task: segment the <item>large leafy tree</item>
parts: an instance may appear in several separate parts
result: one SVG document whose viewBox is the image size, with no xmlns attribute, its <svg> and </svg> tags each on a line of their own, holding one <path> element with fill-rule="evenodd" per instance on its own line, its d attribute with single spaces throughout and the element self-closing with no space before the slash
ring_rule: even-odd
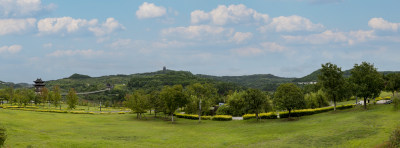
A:
<svg viewBox="0 0 400 148">
<path fill-rule="evenodd" d="M 296 109 L 300 109 L 305 107 L 305 101 L 304 96 L 301 89 L 292 83 L 284 83 L 286 84 L 281 84 L 277 89 L 274 96 L 274 103 L 277 108 L 277 109 L 288 110 L 289 114 L 289 118 L 290 118 L 290 114 L 292 110 Z"/>
<path fill-rule="evenodd" d="M 52 102 L 55 107 L 59 106 L 61 101 L 61 96 L 60 87 L 57 85 L 53 87 L 53 89 Z"/>
<path fill-rule="evenodd" d="M 254 112 L 256 115 L 256 119 L 258 120 L 260 119 L 258 115 L 266 105 L 264 104 L 268 103 L 267 96 L 261 91 L 257 89 L 253 89 L 251 88 L 247 90 L 244 96 L 244 98 L 246 102 L 248 107 L 248 111 L 250 112 Z"/>
<path fill-rule="evenodd" d="M 172 122 L 174 121 L 173 115 L 175 111 L 176 110 L 177 110 L 180 105 L 186 105 L 184 104 L 186 101 L 187 103 L 185 94 L 184 94 L 182 85 L 176 85 L 172 86 L 164 86 L 160 93 L 160 97 L 164 100 L 166 112 L 170 114 Z"/>
<path fill-rule="evenodd" d="M 386 81 L 385 90 L 388 91 L 392 92 L 393 95 L 393 97 L 395 92 L 400 90 L 400 73 L 391 73 L 384 76 L 384 77 Z"/>
<path fill-rule="evenodd" d="M 235 92 L 229 95 L 228 96 L 227 103 L 229 107 L 232 112 L 232 115 L 237 116 L 241 116 L 246 113 L 247 107 L 246 108 L 246 103 L 244 99 L 245 92 L 243 91 L 238 91 L 240 92 L 235 91 Z"/>
<path fill-rule="evenodd" d="M 68 104 L 68 108 L 71 109 L 77 108 L 76 107 L 77 102 L 78 104 L 78 97 L 74 89 L 72 88 L 71 88 L 68 93 L 66 97 L 66 103 Z"/>
<path fill-rule="evenodd" d="M 212 106 L 217 95 L 217 90 L 211 85 L 207 83 L 203 84 L 198 83 L 194 83 L 186 87 L 186 92 L 190 99 L 187 105 L 187 109 L 188 113 L 193 113 L 197 112 L 199 116 L 199 121 L 201 121 L 201 115 L 206 112 L 207 112 L 210 106 Z"/>
<path fill-rule="evenodd" d="M 129 108 L 135 113 L 137 113 L 137 118 L 140 119 L 142 118 L 142 114 L 148 112 L 146 111 L 150 108 L 148 99 L 148 95 L 145 94 L 143 90 L 136 90 L 133 94 L 129 95 L 130 94 L 126 95 L 126 101 L 124 102 L 125 106 Z"/>
<path fill-rule="evenodd" d="M 46 101 L 49 101 L 49 90 L 45 87 L 44 87 L 40 90 L 40 94 L 39 94 L 41 101 L 43 104 L 48 102 Z"/>
<path fill-rule="evenodd" d="M 356 64 L 355 65 L 351 72 L 352 76 L 351 74 L 350 80 L 354 83 L 356 90 L 356 96 L 357 96 L 364 99 L 364 107 L 366 110 L 366 104 L 367 98 L 369 98 L 376 97 L 380 95 L 380 93 L 384 87 L 384 81 L 382 77 L 382 76 L 372 64 L 366 62 L 362 62 L 360 65 Z"/>
<path fill-rule="evenodd" d="M 319 83 L 321 83 L 324 91 L 328 96 L 328 97 L 334 104 L 334 110 L 336 110 L 336 102 L 340 100 L 343 96 L 340 95 L 346 90 L 344 88 L 345 84 L 345 80 L 343 76 L 343 72 L 342 72 L 340 67 L 337 67 L 337 65 L 329 63 L 325 63 L 327 64 L 322 65 L 321 73 L 318 77 Z"/>
</svg>

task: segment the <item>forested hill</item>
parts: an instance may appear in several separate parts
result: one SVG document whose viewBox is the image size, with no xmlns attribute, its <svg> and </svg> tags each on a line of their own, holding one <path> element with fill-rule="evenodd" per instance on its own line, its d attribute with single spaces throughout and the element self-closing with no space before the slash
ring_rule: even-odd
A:
<svg viewBox="0 0 400 148">
<path fill-rule="evenodd" d="M 296 78 L 287 78 L 275 76 L 271 74 L 257 74 L 253 75 L 235 76 L 220 76 L 202 75 L 198 75 L 198 76 L 206 78 L 210 78 L 215 80 L 234 83 L 245 87 L 256 88 L 268 91 L 272 91 L 276 89 L 279 85 L 280 84 L 290 82 Z"/>
<path fill-rule="evenodd" d="M 319 68 L 318 70 L 315 71 L 310 74 L 300 78 L 294 79 L 293 82 L 316 82 L 318 80 L 318 76 L 321 72 Z M 343 76 L 347 78 L 351 76 L 351 69 L 343 71 Z M 400 71 L 380 71 L 380 73 L 385 75 L 391 73 L 400 73 Z"/>
<path fill-rule="evenodd" d="M 241 89 L 242 87 L 236 84 L 229 83 L 216 80 L 208 78 L 201 77 L 197 75 L 193 75 L 191 72 L 183 71 L 178 71 L 168 70 L 164 71 L 159 71 L 146 73 L 142 73 L 127 75 L 113 75 L 97 77 L 92 77 L 80 74 L 74 74 L 70 77 L 56 80 L 47 81 L 46 85 L 49 89 L 58 84 L 64 92 L 73 87 L 77 92 L 86 92 L 104 89 L 107 84 L 112 84 L 116 89 L 126 90 L 143 89 L 147 91 L 157 90 L 161 89 L 164 85 L 171 85 L 180 84 L 184 86 L 194 83 L 209 83 L 214 84 L 218 89 L 218 87 L 226 89 Z"/>
<path fill-rule="evenodd" d="M 23 88 L 32 87 L 32 85 L 27 83 L 17 83 L 15 84 L 11 82 L 6 82 L 0 81 L 0 89 L 8 87 L 12 87 L 11 86 L 14 88 Z"/>
</svg>

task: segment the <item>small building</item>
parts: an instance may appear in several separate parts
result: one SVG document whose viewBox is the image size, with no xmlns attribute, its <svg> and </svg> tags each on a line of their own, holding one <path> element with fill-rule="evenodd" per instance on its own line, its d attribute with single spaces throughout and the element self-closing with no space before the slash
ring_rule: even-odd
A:
<svg viewBox="0 0 400 148">
<path fill-rule="evenodd" d="M 45 87 L 45 82 L 44 80 L 43 82 L 41 78 L 36 79 L 38 80 L 32 81 L 36 84 L 34 84 L 35 90 L 36 93 L 40 93 L 43 88 Z"/>
</svg>

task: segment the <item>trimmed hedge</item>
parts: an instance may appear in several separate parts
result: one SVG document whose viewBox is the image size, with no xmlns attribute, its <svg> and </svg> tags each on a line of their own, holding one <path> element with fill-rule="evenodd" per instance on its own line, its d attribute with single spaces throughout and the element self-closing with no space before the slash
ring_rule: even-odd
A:
<svg viewBox="0 0 400 148">
<path fill-rule="evenodd" d="M 260 113 L 259 116 L 261 119 L 277 119 L 277 114 L 273 112 L 269 112 L 267 113 Z M 246 114 L 242 116 L 244 120 L 247 120 L 252 118 L 256 118 L 255 114 Z"/>
<path fill-rule="evenodd" d="M 321 113 L 329 111 L 334 110 L 334 107 L 323 107 L 325 108 L 307 109 L 297 110 L 291 111 L 291 117 L 299 117 L 309 115 L 318 114 L 316 113 Z M 260 119 L 277 119 L 277 115 L 275 113 L 271 112 L 267 113 L 261 113 L 258 115 L 262 118 Z M 356 105 L 350 104 L 348 105 L 341 105 L 336 107 L 338 110 L 351 108 Z M 279 112 L 279 117 L 282 118 L 288 118 L 289 116 L 289 112 L 287 111 L 283 111 L 285 112 Z M 244 120 L 255 118 L 255 114 L 246 114 L 242 116 Z"/>
<path fill-rule="evenodd" d="M 209 120 L 224 121 L 228 121 L 232 120 L 232 116 L 228 115 L 218 115 L 214 116 L 201 116 L 201 119 L 204 120 Z M 184 114 L 176 113 L 175 116 L 179 118 L 191 119 L 192 120 L 197 120 L 199 119 L 198 115 L 188 114 Z"/>
<path fill-rule="evenodd" d="M 217 115 L 213 117 L 212 116 L 212 120 L 217 121 L 231 121 L 232 120 L 232 116 L 228 115 Z"/>
<path fill-rule="evenodd" d="M 188 114 L 184 114 L 176 113 L 175 116 L 179 118 L 191 119 L 192 120 L 197 120 L 199 119 L 198 115 Z M 211 120 L 212 117 L 210 116 L 201 116 L 201 119 L 204 120 Z"/>
</svg>

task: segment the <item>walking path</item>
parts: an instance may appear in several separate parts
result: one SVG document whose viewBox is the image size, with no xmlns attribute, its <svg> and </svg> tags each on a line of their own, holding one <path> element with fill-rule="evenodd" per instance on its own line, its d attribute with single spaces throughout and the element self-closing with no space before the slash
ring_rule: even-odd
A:
<svg viewBox="0 0 400 148">
<path fill-rule="evenodd" d="M 232 120 L 243 120 L 243 117 L 232 117 Z"/>
</svg>

